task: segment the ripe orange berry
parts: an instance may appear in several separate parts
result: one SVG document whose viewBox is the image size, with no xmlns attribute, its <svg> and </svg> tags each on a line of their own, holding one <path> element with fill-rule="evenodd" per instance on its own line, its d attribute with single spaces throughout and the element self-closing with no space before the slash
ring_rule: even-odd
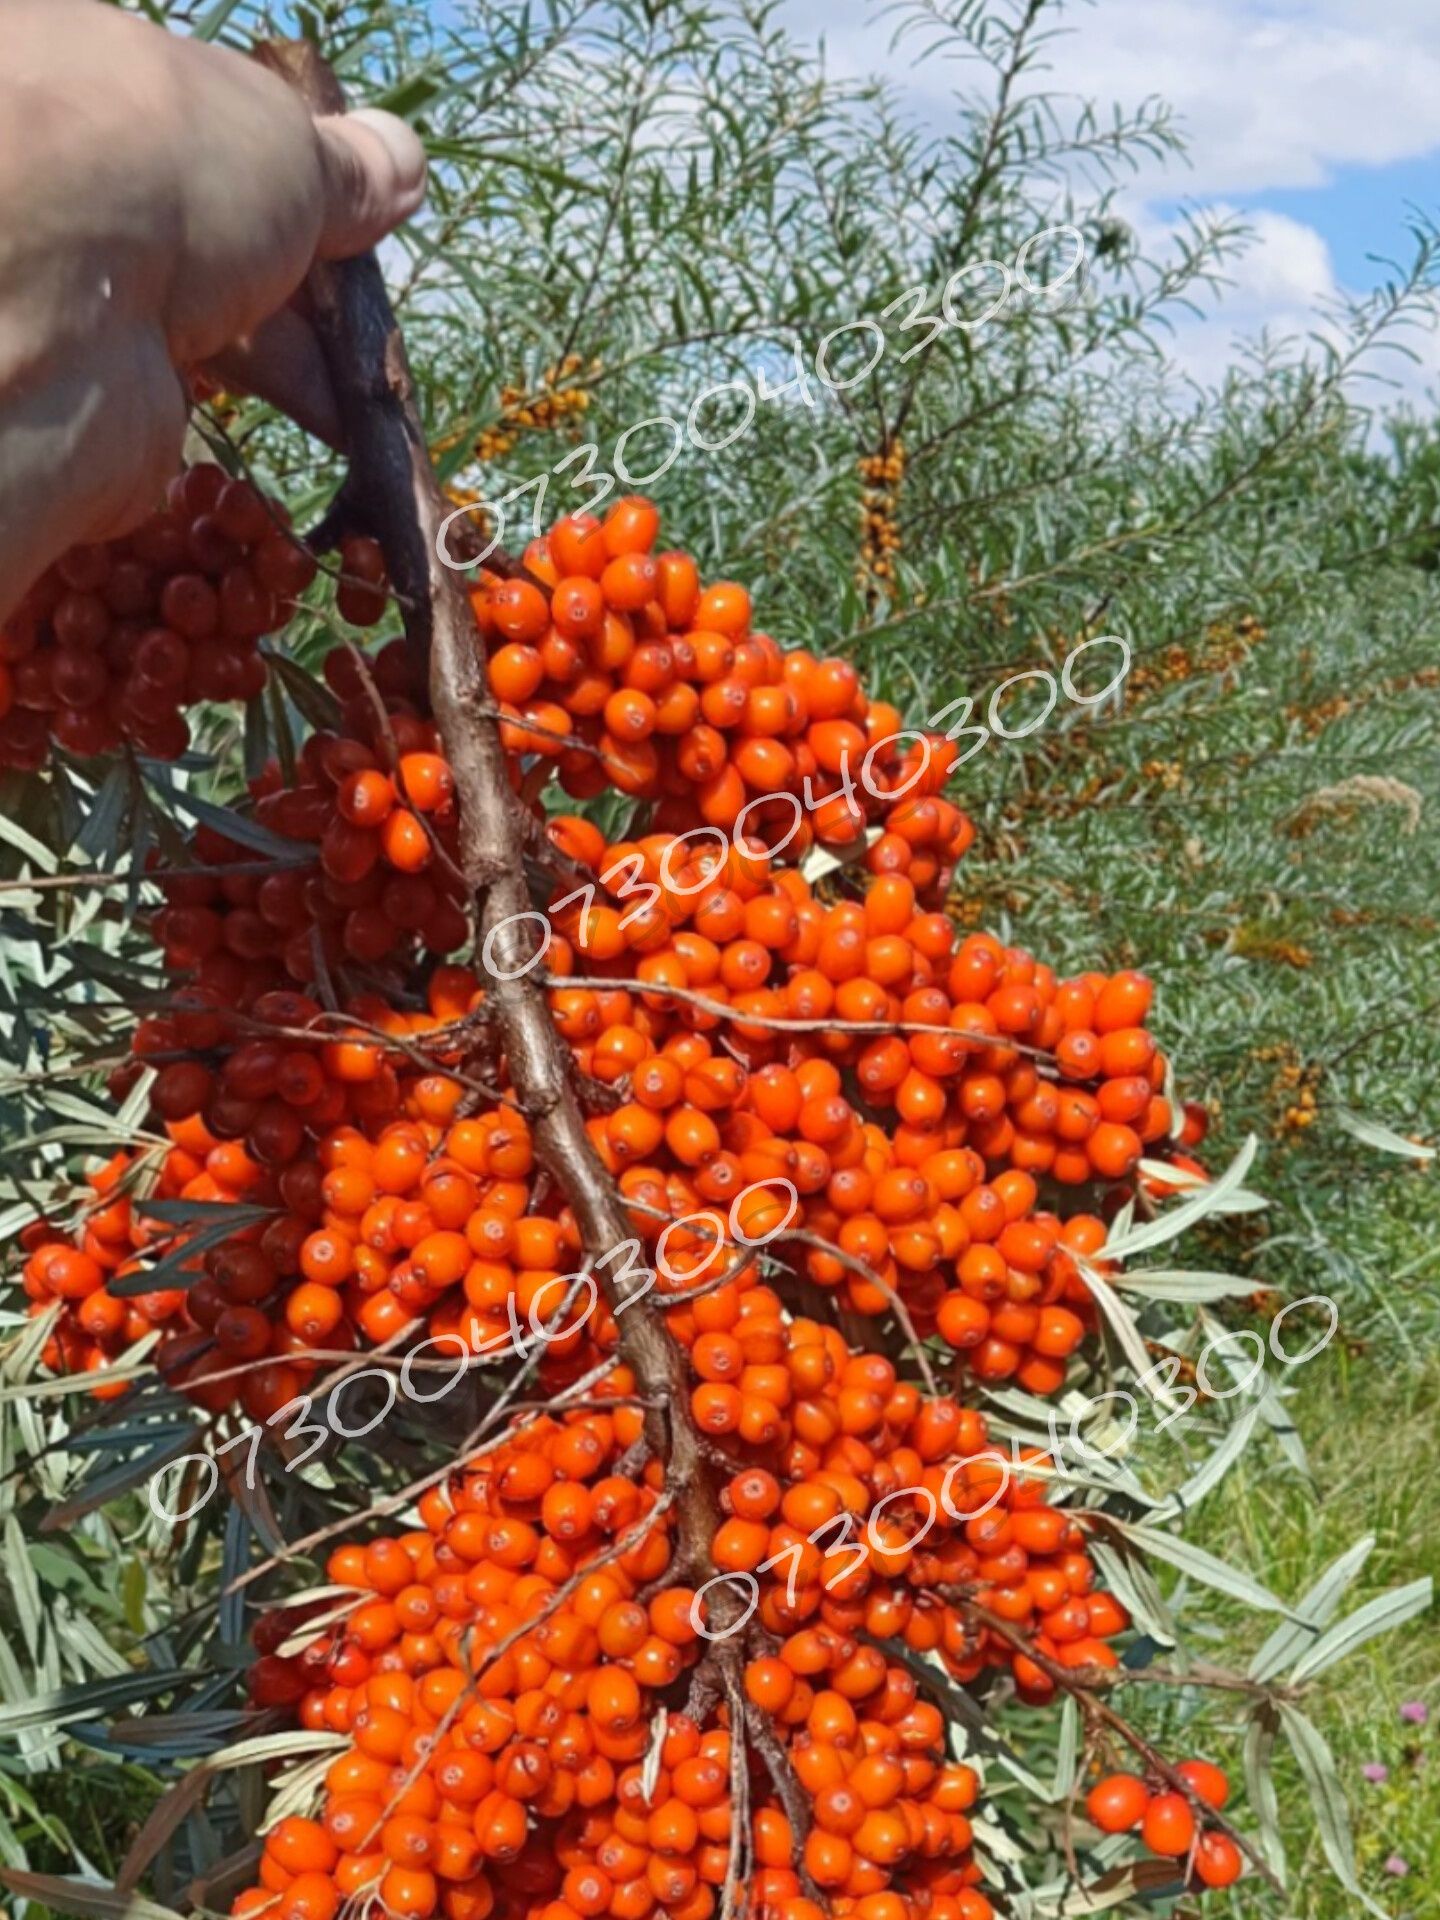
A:
<svg viewBox="0 0 1440 1920">
<path fill-rule="evenodd" d="M 1208 1832 L 1201 1835 L 1196 1851 L 1195 1868 L 1200 1879 L 1207 1887 L 1220 1888 L 1232 1885 L 1240 1876 L 1243 1864 L 1239 1850 L 1228 1836 L 1215 1832 Z"/>
<path fill-rule="evenodd" d="M 1106 1776 L 1091 1789 L 1086 1799 L 1086 1812 L 1091 1821 L 1105 1833 L 1120 1833 L 1133 1831 L 1143 1819 L 1151 1797 L 1143 1782 L 1134 1775 L 1122 1772 Z"/>
<path fill-rule="evenodd" d="M 540 639 L 549 623 L 549 609 L 545 597 L 536 586 L 519 578 L 501 582 L 488 597 L 489 616 L 496 629 L 509 641 L 533 644 Z"/>
<path fill-rule="evenodd" d="M 1228 1778 L 1222 1769 L 1207 1761 L 1196 1759 L 1180 1762 L 1175 1770 L 1206 1804 L 1217 1810 L 1223 1809 L 1228 1802 L 1230 1790 Z"/>
<path fill-rule="evenodd" d="M 1179 1857 L 1188 1853 L 1195 1835 L 1196 1822 L 1192 1809 L 1183 1796 L 1174 1792 L 1166 1792 L 1154 1797 L 1145 1811 L 1141 1829 L 1142 1840 L 1150 1851 L 1165 1857 Z"/>
</svg>

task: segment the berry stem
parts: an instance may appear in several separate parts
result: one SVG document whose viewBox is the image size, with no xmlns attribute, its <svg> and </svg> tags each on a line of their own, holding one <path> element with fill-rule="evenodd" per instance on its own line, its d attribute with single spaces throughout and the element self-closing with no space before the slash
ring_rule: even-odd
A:
<svg viewBox="0 0 1440 1920">
<path fill-rule="evenodd" d="M 1255 1845 L 1218 1810 L 1201 1797 L 1187 1779 L 1117 1711 L 1098 1697 L 1094 1685 L 1040 1650 L 1028 1635 L 975 1602 L 963 1588 L 941 1588 L 942 1596 L 986 1628 L 990 1633 L 1024 1655 L 1060 1689 L 1075 1699 L 1085 1720 L 1093 1727 L 1105 1727 L 1144 1759 L 1148 1767 L 1191 1805 L 1197 1817 L 1197 1829 L 1211 1825 L 1227 1835 L 1248 1857 L 1260 1875 L 1275 1891 L 1284 1893 L 1283 1885 Z"/>
</svg>

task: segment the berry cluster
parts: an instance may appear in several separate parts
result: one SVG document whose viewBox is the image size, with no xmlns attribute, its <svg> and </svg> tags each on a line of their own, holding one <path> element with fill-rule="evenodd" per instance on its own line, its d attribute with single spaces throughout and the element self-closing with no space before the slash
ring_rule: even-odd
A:
<svg viewBox="0 0 1440 1920">
<path fill-rule="evenodd" d="M 169 876 L 156 869 L 167 903 L 152 928 L 168 968 L 219 1006 L 247 1006 L 280 987 L 310 986 L 331 969 L 414 960 L 418 951 L 441 956 L 463 945 L 469 932 L 464 883 L 454 859 L 457 825 L 451 773 L 430 721 L 407 709 L 408 668 L 399 645 L 391 645 L 374 662 L 375 685 L 401 684 L 391 698 L 384 741 L 374 742 L 375 715 L 368 709 L 351 734 L 313 734 L 299 754 L 293 779 L 286 785 L 273 763 L 250 785 L 256 822 L 295 844 L 295 861 L 257 873 L 253 851 L 215 827 L 203 827 L 193 839 L 197 863 L 211 871 Z M 347 687 L 358 671 L 350 654 L 338 650 L 326 663 L 330 681 Z"/>
<path fill-rule="evenodd" d="M 171 484 L 165 506 L 121 542 L 73 549 L 41 578 L 0 632 L 0 765 L 33 771 L 44 763 L 52 740 L 75 755 L 97 755 L 127 742 L 142 753 L 171 761 L 185 752 L 190 736 L 184 709 L 197 703 L 250 698 L 262 690 L 267 672 L 257 642 L 283 625 L 293 603 L 315 577 L 316 562 L 292 533 L 284 506 L 212 464 L 193 466 Z"/>
<path fill-rule="evenodd" d="M 549 997 L 560 1032 L 572 1043 L 577 1066 L 613 1096 L 609 1110 L 592 1116 L 589 1134 L 661 1265 L 660 1292 L 685 1291 L 729 1236 L 725 1208 L 756 1183 L 788 1185 L 797 1197 L 773 1250 L 854 1310 L 883 1317 L 899 1298 L 921 1336 L 936 1329 L 984 1382 L 1015 1378 L 1032 1392 L 1054 1392 L 1092 1319 L 1090 1290 L 1075 1257 L 1093 1259 L 1103 1247 L 1104 1226 L 1092 1213 L 1062 1219 L 1041 1206 L 1007 1106 L 978 1121 L 970 1110 L 993 1098 L 1016 1103 L 1028 1119 L 1041 1081 L 1020 1059 L 987 1002 L 912 984 L 936 968 L 902 933 L 873 935 L 844 924 L 845 906 L 821 908 L 797 873 L 763 877 L 764 861 L 734 854 L 679 907 L 690 929 L 657 916 L 664 943 L 632 960 L 553 938 L 549 959 L 566 972 L 585 958 L 593 970 Z M 207 1278 L 184 1293 L 162 1288 L 123 1307 L 105 1289 L 108 1275 L 133 1272 L 156 1224 L 124 1199 L 102 1207 L 85 1224 L 79 1265 L 71 1238 L 40 1227 L 24 1277 L 37 1305 L 57 1296 L 68 1303 L 53 1344 L 67 1365 L 98 1368 L 143 1324 L 166 1324 L 160 1359 L 208 1405 L 235 1394 L 235 1362 L 319 1346 L 382 1341 L 424 1315 L 432 1332 L 459 1332 L 478 1351 L 502 1328 L 507 1299 L 522 1312 L 547 1277 L 580 1262 L 580 1236 L 559 1195 L 540 1203 L 531 1182 L 532 1152 L 524 1116 L 507 1107 L 452 1123 L 465 1082 L 447 1070 L 464 1044 L 450 1031 L 484 1007 L 483 980 L 451 966 L 431 975 L 427 1012 L 399 1013 L 378 995 L 355 995 L 344 1022 L 298 991 L 267 986 L 275 963 L 242 961 L 230 943 L 202 960 L 168 1011 L 141 1022 L 136 1059 L 158 1064 L 151 1100 L 155 1122 L 169 1132 L 160 1197 L 278 1209 L 278 1217 L 206 1255 Z M 730 1376 L 740 1368 L 707 1348 L 695 1413 L 707 1432 L 742 1430 L 757 1417 Z M 863 1010 L 870 1024 L 928 1020 L 909 1038 L 868 1039 L 824 1024 L 829 994 L 867 988 Z M 309 1366 L 284 1365 L 241 1376 L 242 1403 L 263 1417 L 303 1388 Z M 835 985 L 821 965 L 848 971 L 829 951 L 906 953 L 906 974 L 884 987 L 870 973 Z M 1141 1140 L 1123 1122 L 1092 1122 L 1092 1137 L 1125 1136 L 1123 1156 L 1084 1168 L 1091 1180 L 1122 1177 L 1134 1167 Z M 969 937 L 948 962 L 967 996 L 986 971 L 994 976 L 995 944 Z M 913 929 L 910 883 L 899 876 L 873 882 L 887 918 Z M 159 917 L 167 953 L 176 954 L 181 919 L 193 940 L 200 906 L 171 906 Z M 943 962 L 955 939 L 943 915 L 921 916 L 922 938 Z M 587 1333 L 585 1359 L 613 1346 L 614 1328 L 603 1314 Z M 1146 990 L 1133 975 L 1105 983 L 1124 1009 Z M 786 989 L 725 985 L 785 967 Z M 991 992 L 1006 1018 L 1026 989 Z M 1033 1166 L 1054 1141 L 1022 1135 Z M 264 1263 L 247 1254 L 236 1277 L 236 1246 L 254 1238 Z M 605 985 L 632 966 L 642 992 Z M 800 1032 L 765 1022 L 804 1009 Z M 557 823 L 555 835 L 573 845 L 578 823 Z M 1041 996 L 1029 989 L 1023 1006 L 1036 1018 Z M 233 906 L 223 926 L 255 910 Z M 200 1387 L 211 1371 L 231 1385 Z"/>
<path fill-rule="evenodd" d="M 316 1815 L 276 1824 L 240 1914 L 526 1920 L 711 1920 L 739 1846 L 762 1920 L 986 1920 L 968 1814 L 979 1789 L 917 1677 L 926 1662 L 1042 1706 L 1064 1673 L 1113 1666 L 1128 1616 L 1096 1583 L 1083 1519 L 1046 1500 L 1040 1459 L 999 1452 L 965 1390 L 1005 1382 L 1053 1395 L 1095 1319 L 1109 1208 L 1135 1189 L 1142 1152 L 1183 1162 L 1143 975 L 1054 971 L 942 910 L 972 827 L 943 793 L 955 750 L 864 692 L 853 669 L 753 634 L 748 593 L 655 546 L 655 509 L 627 498 L 601 522 L 575 515 L 472 591 L 478 637 L 535 863 L 550 869 L 513 962 L 534 971 L 576 1070 L 591 1146 L 615 1183 L 634 1238 L 600 1262 L 603 1292 L 576 1302 L 586 1251 L 568 1198 L 542 1171 L 490 1012 L 487 971 L 447 960 L 471 940 L 452 769 L 403 647 L 335 650 L 324 667 L 339 719 L 251 784 L 251 817 L 295 850 L 268 872 L 215 827 L 198 829 L 184 873 L 152 869 L 165 901 L 151 923 L 173 990 L 138 1026 L 116 1093 L 151 1068 L 150 1126 L 167 1144 L 95 1170 L 79 1222 L 27 1228 L 24 1284 L 37 1313 L 60 1303 L 44 1356 L 52 1367 L 97 1373 L 154 1327 L 161 1375 L 202 1407 L 272 1421 L 339 1355 L 414 1335 L 480 1356 L 522 1320 L 546 1322 L 536 1386 L 550 1411 L 527 1415 L 421 1499 L 416 1530 L 335 1552 L 328 1574 L 351 1598 L 298 1655 L 279 1651 L 303 1615 L 261 1620 L 251 1697 L 345 1738 Z M 673 1403 L 715 1485 L 698 1545 L 648 1433 L 622 1315 L 661 1315 L 689 1394 Z M 1146 1844 L 1222 1876 L 1229 1839 L 1168 1820 L 1164 1793 L 1135 1815 Z M 923 1392 L 862 1340 L 868 1322 L 950 1364 L 952 1393 Z M 345 543 L 341 612 L 371 625 L 385 606 L 378 549 Z M 225 1241 L 189 1252 L 174 1202 L 253 1208 Z M 610 838 L 551 783 L 575 805 L 618 791 L 632 806 L 625 839 Z M 190 474 L 173 494 L 203 518 L 246 496 Z M 130 550 L 88 562 L 99 579 L 130 563 Z"/>
<path fill-rule="evenodd" d="M 637 1481 L 616 1470 L 642 1429 L 639 1411 L 619 1403 L 612 1412 L 540 1418 L 483 1464 L 422 1497 L 423 1529 L 332 1553 L 327 1578 L 355 1594 L 344 1617 L 287 1658 L 273 1651 L 298 1625 L 293 1613 L 262 1618 L 250 1688 L 257 1705 L 293 1705 L 303 1725 L 348 1735 L 352 1746 L 330 1766 L 321 1816 L 271 1829 L 257 1891 L 236 1913 L 258 1911 L 263 1893 L 286 1920 L 318 1920 L 371 1888 L 390 1914 L 599 1916 L 708 1920 L 729 1867 L 736 1815 L 728 1711 L 709 1729 L 673 1706 L 658 1733 L 656 1715 L 704 1655 L 703 1600 L 674 1576 L 672 1519 L 658 1509 L 664 1470 L 653 1462 Z M 967 1815 L 977 1798 L 977 1775 L 947 1758 L 943 1717 L 877 1640 L 939 1656 L 958 1680 L 1008 1666 L 1023 1697 L 1040 1701 L 1052 1690 L 1037 1668 L 942 1597 L 952 1588 L 1042 1624 L 1037 1644 L 1074 1666 L 1115 1663 L 1106 1641 L 1127 1625 L 1122 1609 L 1094 1588 L 1082 1531 L 1028 1482 L 1007 1486 L 997 1506 L 966 1521 L 946 1514 L 921 1536 L 897 1488 L 943 1487 L 960 1466 L 969 1500 L 1000 1479 L 979 1417 L 946 1400 L 924 1399 L 878 1356 L 851 1356 L 835 1330 L 798 1320 L 785 1329 L 768 1288 L 734 1286 L 711 1297 L 711 1315 L 740 1329 L 754 1363 L 788 1372 L 794 1395 L 782 1424 L 727 1485 L 712 1558 L 722 1570 L 779 1564 L 760 1589 L 766 1644 L 742 1665 L 747 1706 L 772 1726 L 808 1805 L 809 1833 L 798 1837 L 773 1800 L 753 1805 L 750 1822 L 758 1907 L 785 1920 L 819 1920 L 800 1874 L 839 1912 L 871 1920 L 987 1920 Z M 818 1523 L 866 1517 L 887 1501 L 875 1550 L 811 1544 Z M 621 1367 L 608 1384 L 622 1402 L 635 1383 Z"/>
<path fill-rule="evenodd" d="M 680 552 L 652 553 L 660 523 L 651 502 L 631 497 L 617 502 L 603 523 L 583 513 L 563 520 L 525 554 L 528 577 L 488 580 L 471 597 L 488 652 L 488 681 L 504 717 L 503 738 L 514 754 L 555 760 L 561 786 L 573 799 L 591 799 L 610 789 L 653 803 L 652 829 L 683 833 L 703 825 L 752 835 L 798 862 L 813 843 L 842 850 L 865 840 L 871 822 L 884 828 L 865 854 L 871 873 L 906 872 L 920 895 L 942 901 L 955 863 L 974 839 L 971 822 L 939 793 L 954 746 L 907 731 L 897 709 L 868 697 L 849 663 L 789 650 L 751 629 L 751 599 L 743 585 L 722 581 L 703 589 L 693 559 Z"/>
<path fill-rule="evenodd" d="M 1220 1888 L 1231 1886 L 1241 1873 L 1242 1859 L 1238 1849 L 1227 1834 L 1201 1826 L 1188 1795 L 1167 1786 L 1155 1790 L 1134 1774 L 1124 1772 L 1107 1775 L 1092 1788 L 1086 1800 L 1087 1815 L 1106 1834 L 1138 1832 L 1145 1847 L 1156 1856 L 1193 1861 L 1193 1875 L 1202 1886 Z M 1175 1770 L 1197 1799 L 1216 1811 L 1223 1809 L 1229 1799 L 1229 1783 L 1222 1769 L 1204 1760 L 1183 1761 Z"/>
</svg>

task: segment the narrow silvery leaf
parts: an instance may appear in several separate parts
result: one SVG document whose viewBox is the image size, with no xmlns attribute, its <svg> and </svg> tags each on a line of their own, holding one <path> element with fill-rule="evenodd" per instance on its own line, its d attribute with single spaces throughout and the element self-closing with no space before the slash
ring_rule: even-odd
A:
<svg viewBox="0 0 1440 1920">
<path fill-rule="evenodd" d="M 1254 1655 L 1247 1671 L 1250 1679 L 1269 1680 L 1303 1653 L 1332 1619 L 1344 1595 L 1374 1549 L 1375 1536 L 1366 1535 L 1339 1556 L 1292 1610 L 1297 1617 L 1276 1628 Z"/>
<path fill-rule="evenodd" d="M 1340 1108 L 1334 1115 L 1342 1129 L 1360 1142 L 1377 1150 L 1414 1160 L 1427 1161 L 1435 1157 L 1437 1148 L 1411 1141 L 1384 1124 Z"/>
<path fill-rule="evenodd" d="M 1150 1358 L 1133 1313 L 1115 1291 L 1109 1280 L 1084 1259 L 1076 1257 L 1076 1265 L 1084 1283 L 1091 1293 L 1137 1375 L 1144 1375 L 1150 1367 Z"/>
<path fill-rule="evenodd" d="M 1220 1483 L 1244 1452 L 1259 1417 L 1259 1405 L 1253 1403 L 1232 1425 L 1220 1443 L 1196 1471 L 1178 1488 L 1171 1493 L 1154 1516 L 1157 1520 L 1181 1519 L 1208 1493 Z"/>
<path fill-rule="evenodd" d="M 7 1869 L 0 1873 L 0 1883 L 23 1899 L 43 1904 L 57 1915 L 75 1916 L 75 1920 L 180 1920 L 179 1914 L 137 1893 L 121 1893 L 108 1886 L 59 1876 Z"/>
<path fill-rule="evenodd" d="M 1247 1725 L 1243 1754 L 1247 1798 L 1258 1822 L 1260 1848 L 1270 1866 L 1283 1884 L 1287 1875 L 1287 1864 L 1279 1824 L 1278 1802 L 1272 1770 L 1272 1759 L 1279 1722 L 1275 1709 L 1269 1702 L 1261 1702 Z"/>
<path fill-rule="evenodd" d="M 0 838 L 30 860 L 45 874 L 53 874 L 58 868 L 58 857 L 38 839 L 12 819 L 4 810 L 0 808 Z"/>
<path fill-rule="evenodd" d="M 1091 1553 L 1108 1586 L 1127 1609 L 1136 1623 L 1162 1646 L 1173 1647 L 1178 1643 L 1178 1632 L 1172 1615 L 1153 1574 L 1140 1556 L 1122 1552 L 1095 1537 L 1091 1544 Z"/>
<path fill-rule="evenodd" d="M 1224 1298 L 1249 1296 L 1256 1289 L 1253 1280 L 1218 1272 L 1180 1270 L 1138 1269 L 1133 1271 L 1123 1270 L 1114 1275 L 1114 1284 L 1127 1292 L 1160 1301 L 1184 1303 L 1213 1301 Z"/>
<path fill-rule="evenodd" d="M 1313 1485 L 1313 1477 L 1303 1439 L 1290 1414 L 1284 1398 L 1279 1391 L 1273 1379 L 1267 1377 L 1258 1405 L 1261 1416 L 1266 1422 L 1283 1454 L 1297 1472 Z"/>
<path fill-rule="evenodd" d="M 1204 1584 L 1263 1611 L 1291 1612 L 1286 1604 L 1250 1575 L 1229 1565 L 1191 1542 L 1149 1527 L 1116 1521 L 1115 1526 L 1134 1544 L 1151 1556 L 1165 1561 Z"/>
<path fill-rule="evenodd" d="M 1108 1241 L 1103 1253 L 1105 1259 L 1127 1260 L 1138 1253 L 1176 1238 L 1203 1219 L 1224 1209 L 1225 1202 L 1239 1190 L 1258 1150 L 1258 1140 L 1250 1135 L 1227 1170 L 1219 1178 L 1158 1217 Z"/>
<path fill-rule="evenodd" d="M 1285 1702 L 1279 1702 L 1281 1724 L 1309 1793 L 1326 1859 L 1346 1889 L 1382 1920 L 1390 1920 L 1385 1910 L 1365 1894 L 1358 1881 L 1348 1805 L 1329 1745 L 1305 1715 Z"/>
<path fill-rule="evenodd" d="M 1290 1680 L 1297 1684 L 1318 1674 L 1351 1654 L 1368 1640 L 1380 1634 L 1392 1631 L 1428 1609 L 1433 1599 L 1433 1582 L 1428 1576 L 1377 1596 L 1345 1619 L 1331 1626 L 1302 1657 L 1291 1672 Z"/>
</svg>

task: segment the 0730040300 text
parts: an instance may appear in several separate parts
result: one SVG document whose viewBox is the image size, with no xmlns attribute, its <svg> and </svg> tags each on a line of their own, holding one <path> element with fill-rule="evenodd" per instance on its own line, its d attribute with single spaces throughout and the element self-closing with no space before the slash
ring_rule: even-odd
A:
<svg viewBox="0 0 1440 1920">
<path fill-rule="evenodd" d="M 378 1365 L 344 1375 L 322 1399 L 323 1421 L 309 1421 L 317 1397 L 304 1392 L 276 1410 L 262 1425 L 249 1424 L 210 1453 L 190 1452 L 158 1469 L 148 1484 L 149 1505 L 157 1517 L 175 1524 L 191 1519 L 213 1496 L 220 1484 L 218 1457 L 249 1442 L 245 1471 L 246 1487 L 254 1489 L 257 1452 L 268 1430 L 289 1445 L 307 1438 L 311 1443 L 287 1460 L 285 1471 L 291 1473 L 311 1460 L 330 1437 L 358 1439 L 378 1428 L 402 1396 L 420 1406 L 442 1401 L 478 1362 L 499 1355 L 521 1359 L 582 1330 L 600 1303 L 600 1290 L 589 1266 L 572 1273 L 550 1275 L 530 1297 L 523 1326 L 512 1294 L 503 1301 L 510 1325 L 503 1334 L 473 1346 L 462 1333 L 441 1333 L 419 1343 L 395 1369 Z M 637 1266 L 643 1243 L 635 1236 L 610 1249 L 597 1265 L 614 1268 L 617 1318 L 664 1280 L 671 1305 L 692 1296 L 687 1290 L 708 1291 L 736 1276 L 732 1265 L 707 1278 L 713 1260 L 728 1249 L 746 1249 L 739 1266 L 748 1266 L 755 1252 L 782 1235 L 800 1208 L 798 1189 L 782 1176 L 754 1181 L 734 1196 L 726 1216 L 711 1208 L 669 1221 L 657 1239 L 655 1268 Z M 340 1393 L 372 1379 L 383 1387 L 382 1403 L 360 1426 L 341 1423 Z M 197 1463 L 203 1471 L 201 1491 L 183 1508 L 170 1509 L 160 1498 L 160 1483 Z M 421 1360 L 426 1349 L 452 1341 L 456 1364 L 438 1391 L 422 1391 L 415 1382 L 415 1366 L 434 1371 L 440 1363 Z M 710 1252 L 678 1271 L 668 1256 L 670 1236 L 686 1233 L 710 1244 Z M 558 1286 L 562 1293 L 546 1319 L 541 1307 Z M 584 1292 L 587 1300 L 577 1319 L 570 1317 L 577 1295 Z M 784 1205 L 770 1188 L 785 1188 Z"/>
<path fill-rule="evenodd" d="M 748 431 L 756 415 L 757 401 L 771 402 L 795 389 L 808 409 L 816 405 L 797 340 L 792 345 L 793 379 L 771 388 L 762 369 L 753 388 L 745 379 L 732 379 L 705 388 L 690 402 L 683 424 L 668 413 L 650 416 L 627 427 L 616 439 L 611 458 L 613 472 L 595 469 L 599 446 L 588 441 L 559 458 L 550 469 L 497 497 L 467 501 L 440 521 L 434 549 L 443 566 L 462 571 L 484 562 L 505 537 L 508 506 L 531 493 L 530 534 L 538 538 L 550 480 L 566 474 L 571 486 L 592 489 L 574 510 L 594 511 L 619 484 L 635 488 L 652 486 L 670 469 L 686 445 L 708 455 L 728 449 Z M 1053 300 L 1070 293 L 1085 265 L 1084 238 L 1074 226 L 1058 225 L 1039 230 L 1019 247 L 1013 265 L 990 259 L 968 262 L 953 273 L 941 291 L 939 313 L 922 311 L 931 291 L 922 282 L 907 288 L 875 316 L 866 316 L 835 326 L 817 343 L 813 372 L 821 387 L 832 393 L 848 392 L 875 373 L 889 345 L 881 320 L 890 320 L 902 335 L 924 326 L 928 331 L 898 356 L 902 364 L 927 348 L 936 337 L 950 331 L 973 336 L 1005 308 L 1016 288 L 1034 300 Z M 671 443 L 658 464 L 646 472 L 632 473 L 626 456 L 630 441 L 650 429 L 664 431 Z M 1053 279 L 1037 284 L 1029 271 L 1033 252 L 1059 240 L 1071 251 L 1066 265 Z M 960 306 L 968 276 L 999 274 L 1000 290 L 978 314 L 967 315 Z M 740 420 L 717 438 L 701 434 L 701 414 L 731 396 L 742 408 Z M 490 528 L 487 542 L 478 552 L 455 553 L 450 546 L 450 527 L 467 517 Z M 853 333 L 871 342 L 867 358 L 841 375 L 831 359 L 846 357 L 842 339 Z"/>
</svg>

